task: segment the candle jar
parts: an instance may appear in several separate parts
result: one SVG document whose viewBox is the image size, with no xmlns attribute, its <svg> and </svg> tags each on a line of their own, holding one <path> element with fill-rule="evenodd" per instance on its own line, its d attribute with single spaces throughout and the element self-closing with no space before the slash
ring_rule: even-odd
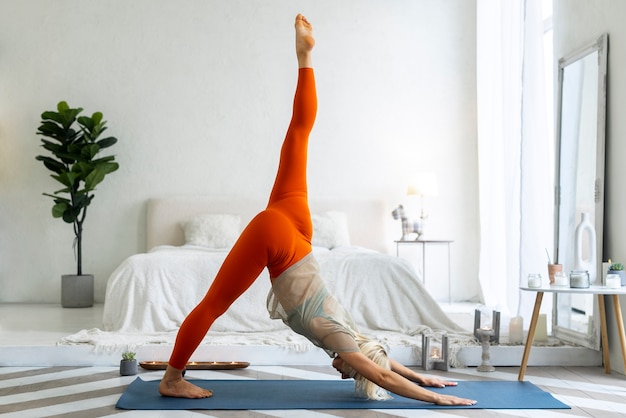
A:
<svg viewBox="0 0 626 418">
<path fill-rule="evenodd" d="M 424 370 L 430 370 L 435 369 L 437 370 L 448 371 L 449 365 L 449 353 L 448 336 L 444 333 L 441 337 L 441 344 L 437 344 L 432 340 L 433 336 L 428 334 L 422 334 L 422 366 Z"/>
<path fill-rule="evenodd" d="M 574 270 L 570 272 L 570 288 L 590 288 L 590 281 L 589 274 L 587 270 Z"/>
<path fill-rule="evenodd" d="M 620 288 L 621 286 L 621 280 L 619 275 L 613 274 L 608 274 L 606 277 L 606 287 L 609 288 Z"/>
<path fill-rule="evenodd" d="M 542 285 L 542 279 L 540 274 L 536 273 L 532 273 L 528 275 L 528 287 L 531 288 L 540 288 Z"/>
<path fill-rule="evenodd" d="M 563 272 L 559 272 L 555 274 L 555 281 L 554 286 L 567 286 L 569 285 L 569 281 L 567 275 Z"/>
</svg>

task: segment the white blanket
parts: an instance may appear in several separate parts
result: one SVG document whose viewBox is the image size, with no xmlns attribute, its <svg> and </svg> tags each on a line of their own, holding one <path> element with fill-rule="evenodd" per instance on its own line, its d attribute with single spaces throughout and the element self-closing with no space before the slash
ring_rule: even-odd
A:
<svg viewBox="0 0 626 418">
<path fill-rule="evenodd" d="M 177 330 L 186 316 L 204 296 L 228 252 L 188 246 L 160 246 L 148 253 L 134 255 L 125 260 L 111 275 L 107 284 L 103 318 L 104 329 L 83 330 L 62 339 L 61 344 L 91 344 L 98 350 L 112 350 L 122 347 L 134 347 L 147 344 L 173 344 Z M 331 250 L 315 247 L 314 252 L 329 290 L 352 315 L 360 332 L 378 339 L 389 347 L 398 346 L 421 346 L 421 332 L 445 331 L 451 336 L 451 344 L 464 345 L 474 338 L 452 322 L 426 290 L 410 263 L 402 259 L 357 247 L 342 247 Z M 271 320 L 266 309 L 266 298 L 270 288 L 269 276 L 266 269 L 250 288 L 215 322 L 202 343 L 210 345 L 273 345 L 300 352 L 312 350 L 314 346 L 304 338 L 288 329 L 280 320 Z"/>
<path fill-rule="evenodd" d="M 226 255 L 226 251 L 209 250 L 201 247 L 185 246 L 179 247 L 161 246 L 146 254 L 133 255 L 123 262 L 110 277 L 107 286 L 103 322 L 105 331 L 149 333 L 173 331 L 178 328 L 186 316 L 204 296 Z M 427 292 L 410 264 L 402 259 L 355 247 L 345 247 L 329 250 L 316 247 L 314 251 L 329 290 L 348 310 L 361 330 L 385 330 L 409 334 L 417 328 L 424 326 L 434 329 L 458 332 L 464 331 L 451 321 Z M 270 319 L 264 304 L 271 284 L 266 269 L 256 281 L 210 329 L 215 332 L 263 332 L 284 330 L 286 326 L 280 321 Z"/>
</svg>

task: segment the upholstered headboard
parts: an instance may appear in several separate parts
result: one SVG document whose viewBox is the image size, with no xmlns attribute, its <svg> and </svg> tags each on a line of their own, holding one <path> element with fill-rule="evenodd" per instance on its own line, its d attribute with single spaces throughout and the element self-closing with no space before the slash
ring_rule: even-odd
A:
<svg viewBox="0 0 626 418">
<path fill-rule="evenodd" d="M 184 235 L 181 223 L 189 220 L 197 215 L 210 213 L 217 214 L 235 214 L 240 216 L 243 225 L 247 224 L 256 214 L 265 208 L 267 201 L 239 198 L 218 198 L 202 196 L 179 196 L 175 197 L 149 199 L 147 206 L 147 213 L 146 246 L 148 250 L 158 245 L 184 245 Z M 340 211 L 346 213 L 351 244 L 368 248 L 383 252 L 388 252 L 387 222 L 391 217 L 390 212 L 383 200 L 353 199 L 321 199 L 310 201 L 311 214 L 316 214 L 328 211 Z"/>
</svg>

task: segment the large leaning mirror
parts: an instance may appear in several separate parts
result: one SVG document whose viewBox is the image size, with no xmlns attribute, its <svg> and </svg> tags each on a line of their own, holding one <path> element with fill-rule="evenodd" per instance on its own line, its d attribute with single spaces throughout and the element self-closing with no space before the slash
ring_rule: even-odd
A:
<svg viewBox="0 0 626 418">
<path fill-rule="evenodd" d="M 559 60 L 559 84 L 556 133 L 557 147 L 555 189 L 555 250 L 556 258 L 566 273 L 579 268 L 581 263 L 586 266 L 593 284 L 599 284 L 602 277 L 602 253 L 603 231 L 605 145 L 606 89 L 608 35 L 604 34 L 591 44 Z M 560 339 L 598 350 L 600 345 L 597 299 L 594 295 L 558 294 L 554 295 L 553 316 L 553 334 Z M 588 218 L 595 232 L 595 243 L 588 227 L 587 232 L 577 237 L 576 230 L 583 218 Z"/>
</svg>

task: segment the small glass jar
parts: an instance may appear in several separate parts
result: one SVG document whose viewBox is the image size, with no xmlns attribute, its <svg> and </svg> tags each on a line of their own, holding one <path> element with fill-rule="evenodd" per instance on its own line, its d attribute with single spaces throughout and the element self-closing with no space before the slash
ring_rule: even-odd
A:
<svg viewBox="0 0 626 418">
<path fill-rule="evenodd" d="M 532 273 L 528 275 L 528 287 L 531 288 L 540 288 L 542 285 L 542 279 L 540 274 L 536 273 Z"/>
<path fill-rule="evenodd" d="M 607 274 L 606 279 L 606 287 L 609 288 L 620 288 L 621 286 L 621 280 L 619 275 L 613 274 Z"/>
<path fill-rule="evenodd" d="M 569 281 L 567 276 L 566 273 L 562 272 L 557 272 L 554 277 L 555 277 L 555 281 L 554 286 L 567 286 L 569 285 Z"/>
<path fill-rule="evenodd" d="M 589 274 L 587 270 L 574 270 L 570 272 L 570 288 L 590 288 L 590 281 Z"/>
</svg>

